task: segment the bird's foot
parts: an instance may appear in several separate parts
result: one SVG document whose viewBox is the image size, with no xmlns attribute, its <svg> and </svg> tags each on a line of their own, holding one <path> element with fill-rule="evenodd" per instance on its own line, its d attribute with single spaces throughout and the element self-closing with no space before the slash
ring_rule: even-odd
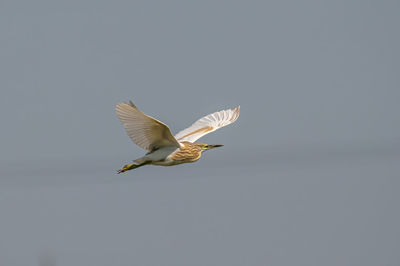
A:
<svg viewBox="0 0 400 266">
<path fill-rule="evenodd" d="M 120 169 L 116 172 L 119 174 L 129 170 L 133 169 L 137 167 L 137 165 L 133 164 L 127 164 L 123 166 L 124 167 Z"/>
</svg>

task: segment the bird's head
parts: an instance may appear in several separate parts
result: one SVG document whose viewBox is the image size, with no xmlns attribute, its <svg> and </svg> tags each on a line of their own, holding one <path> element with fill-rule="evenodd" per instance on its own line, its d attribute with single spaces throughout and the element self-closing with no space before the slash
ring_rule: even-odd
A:
<svg viewBox="0 0 400 266">
<path fill-rule="evenodd" d="M 200 147 L 202 151 L 204 151 L 219 147 L 220 147 L 224 146 L 220 144 L 211 145 L 213 144 L 196 143 L 198 147 Z"/>
</svg>

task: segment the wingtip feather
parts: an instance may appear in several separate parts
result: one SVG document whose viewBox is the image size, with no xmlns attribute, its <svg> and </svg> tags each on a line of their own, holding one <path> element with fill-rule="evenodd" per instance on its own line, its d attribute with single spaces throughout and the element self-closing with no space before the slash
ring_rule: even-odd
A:
<svg viewBox="0 0 400 266">
<path fill-rule="evenodd" d="M 132 107 L 137 109 L 136 105 L 130 100 L 129 101 L 129 105 Z"/>
</svg>

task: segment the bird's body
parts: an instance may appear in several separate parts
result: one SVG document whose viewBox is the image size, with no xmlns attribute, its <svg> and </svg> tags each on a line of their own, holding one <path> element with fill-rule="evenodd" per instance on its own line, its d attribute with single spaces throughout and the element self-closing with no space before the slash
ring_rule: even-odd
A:
<svg viewBox="0 0 400 266">
<path fill-rule="evenodd" d="M 181 148 L 172 149 L 168 147 L 157 150 L 143 157 L 143 160 L 151 162 L 150 164 L 165 166 L 170 166 L 185 163 L 194 162 L 200 159 L 203 150 L 197 145 L 189 142 L 183 142 L 179 144 L 181 144 Z"/>
<path fill-rule="evenodd" d="M 233 122 L 238 118 L 240 111 L 240 106 L 234 109 L 217 112 L 202 118 L 197 121 L 190 127 L 180 132 L 174 138 L 167 126 L 161 122 L 151 117 L 144 114 L 131 102 L 129 104 L 123 103 L 117 105 L 116 111 L 128 134 L 137 145 L 149 151 L 145 156 L 133 161 L 135 164 L 127 164 L 117 172 L 120 173 L 140 167 L 147 164 L 165 166 L 170 166 L 185 163 L 195 162 L 200 159 L 203 151 L 224 145 L 211 145 L 195 142 L 194 141 L 208 133 Z"/>
</svg>

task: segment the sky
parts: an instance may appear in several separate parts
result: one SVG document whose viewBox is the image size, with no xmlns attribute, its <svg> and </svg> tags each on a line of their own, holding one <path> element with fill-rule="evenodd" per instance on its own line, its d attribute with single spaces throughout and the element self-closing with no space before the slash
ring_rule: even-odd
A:
<svg viewBox="0 0 400 266">
<path fill-rule="evenodd" d="M 21 1 L 0 2 L 0 118 L 2 123 L 0 162 L 0 213 L 4 220 L 0 224 L 0 264 L 19 265 L 98 265 L 399 265 L 400 259 L 396 249 L 400 238 L 398 204 L 400 141 L 400 66 L 399 1 L 97 1 Z M 115 103 L 133 101 L 142 111 L 165 122 L 175 134 L 203 116 L 219 110 L 241 106 L 241 116 L 234 124 L 206 136 L 200 141 L 212 144 L 224 144 L 223 148 L 207 152 L 198 163 L 173 167 L 145 167 L 117 176 L 114 171 L 131 160 L 141 157 L 144 151 L 132 143 L 115 114 Z"/>
</svg>

